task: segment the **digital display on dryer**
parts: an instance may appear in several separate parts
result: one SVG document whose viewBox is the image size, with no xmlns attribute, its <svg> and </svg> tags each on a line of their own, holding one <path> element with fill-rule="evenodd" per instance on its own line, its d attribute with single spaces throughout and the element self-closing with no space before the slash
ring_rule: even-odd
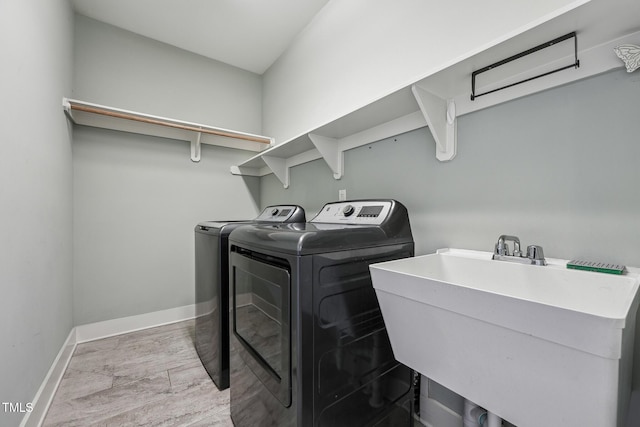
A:
<svg viewBox="0 0 640 427">
<path fill-rule="evenodd" d="M 383 207 L 382 205 L 376 205 L 374 206 L 363 206 L 357 216 L 360 217 L 377 217 L 380 213 L 382 211 Z"/>
</svg>

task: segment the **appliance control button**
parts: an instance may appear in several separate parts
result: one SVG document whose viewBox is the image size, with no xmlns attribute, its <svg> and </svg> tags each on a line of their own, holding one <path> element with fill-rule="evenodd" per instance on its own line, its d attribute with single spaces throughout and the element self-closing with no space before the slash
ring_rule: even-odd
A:
<svg viewBox="0 0 640 427">
<path fill-rule="evenodd" d="M 343 212 L 342 210 L 344 216 L 347 217 L 353 214 L 355 210 L 353 206 L 351 205 L 347 205 L 343 208 Z"/>
</svg>

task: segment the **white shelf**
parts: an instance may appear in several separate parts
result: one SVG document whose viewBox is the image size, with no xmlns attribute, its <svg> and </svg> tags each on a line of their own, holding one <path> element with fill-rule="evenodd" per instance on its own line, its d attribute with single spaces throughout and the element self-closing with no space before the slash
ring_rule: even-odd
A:
<svg viewBox="0 0 640 427">
<path fill-rule="evenodd" d="M 452 160 L 456 153 L 456 117 L 524 96 L 621 67 L 623 63 L 614 54 L 613 47 L 625 43 L 640 44 L 640 0 L 592 0 L 583 5 L 476 55 L 460 61 L 347 115 L 264 151 L 231 169 L 234 174 L 262 176 L 272 172 L 271 165 L 278 170 L 276 174 L 286 188 L 290 185 L 288 168 L 323 157 L 338 180 L 343 174 L 341 157 L 344 151 L 429 125 L 436 142 L 436 157 L 442 161 Z M 481 97 L 471 102 L 471 72 L 563 35 L 576 30 L 578 41 L 579 68 L 566 70 Z M 557 68 L 558 64 L 572 64 L 574 52 L 573 45 L 570 41 L 567 45 L 560 44 L 504 66 L 483 75 L 476 88 L 479 93 Z M 415 52 L 419 55 L 429 52 Z"/>
<path fill-rule="evenodd" d="M 301 135 L 285 143 L 274 146 L 252 157 L 239 165 L 231 167 L 231 173 L 240 175 L 263 176 L 273 172 L 287 189 L 289 185 L 288 169 L 294 166 L 322 158 L 327 162 L 336 179 L 340 179 L 344 173 L 342 159 L 344 151 L 426 126 L 427 122 L 420 112 L 410 89 L 393 94 L 375 103 L 356 111 L 341 119 L 321 127 L 310 133 Z M 270 168 L 268 161 L 272 164 L 277 162 L 278 173 Z M 281 159 L 275 162 L 271 159 Z M 265 157 L 269 158 L 266 162 Z"/>
<path fill-rule="evenodd" d="M 145 114 L 72 99 L 63 98 L 63 107 L 66 114 L 75 124 L 161 137 L 191 142 L 191 159 L 195 162 L 200 161 L 200 148 L 201 144 L 215 145 L 251 151 L 262 151 L 273 144 L 272 138 L 200 124 Z"/>
</svg>

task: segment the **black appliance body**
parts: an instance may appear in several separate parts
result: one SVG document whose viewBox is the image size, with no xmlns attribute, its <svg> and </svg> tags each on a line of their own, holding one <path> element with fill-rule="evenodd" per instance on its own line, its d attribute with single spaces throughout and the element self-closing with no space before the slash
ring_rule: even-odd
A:
<svg viewBox="0 0 640 427">
<path fill-rule="evenodd" d="M 229 264 L 228 249 L 228 237 L 232 230 L 240 225 L 266 223 L 305 222 L 305 213 L 301 207 L 292 205 L 270 206 L 264 209 L 258 217 L 249 221 L 208 221 L 197 224 L 195 228 L 195 291 L 196 309 L 195 332 L 195 346 L 202 363 L 219 390 L 229 388 L 229 299 L 228 268 Z"/>
<path fill-rule="evenodd" d="M 413 371 L 395 360 L 369 273 L 371 263 L 413 256 L 414 245 L 406 208 L 395 200 L 361 200 L 326 204 L 317 216 L 306 224 L 249 225 L 236 228 L 230 235 L 230 269 L 231 417 L 236 427 L 273 426 L 349 426 L 412 426 Z"/>
</svg>

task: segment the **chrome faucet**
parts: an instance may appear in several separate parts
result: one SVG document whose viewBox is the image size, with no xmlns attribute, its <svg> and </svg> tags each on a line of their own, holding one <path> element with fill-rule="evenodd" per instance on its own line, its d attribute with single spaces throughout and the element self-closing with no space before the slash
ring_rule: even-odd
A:
<svg viewBox="0 0 640 427">
<path fill-rule="evenodd" d="M 501 235 L 496 243 L 492 259 L 497 260 L 515 262 L 536 265 L 546 265 L 543 249 L 541 246 L 533 245 L 528 246 L 526 256 L 523 256 L 521 249 L 519 237 L 507 235 Z M 508 243 L 509 241 L 513 242 L 513 253 L 510 253 Z"/>
</svg>

